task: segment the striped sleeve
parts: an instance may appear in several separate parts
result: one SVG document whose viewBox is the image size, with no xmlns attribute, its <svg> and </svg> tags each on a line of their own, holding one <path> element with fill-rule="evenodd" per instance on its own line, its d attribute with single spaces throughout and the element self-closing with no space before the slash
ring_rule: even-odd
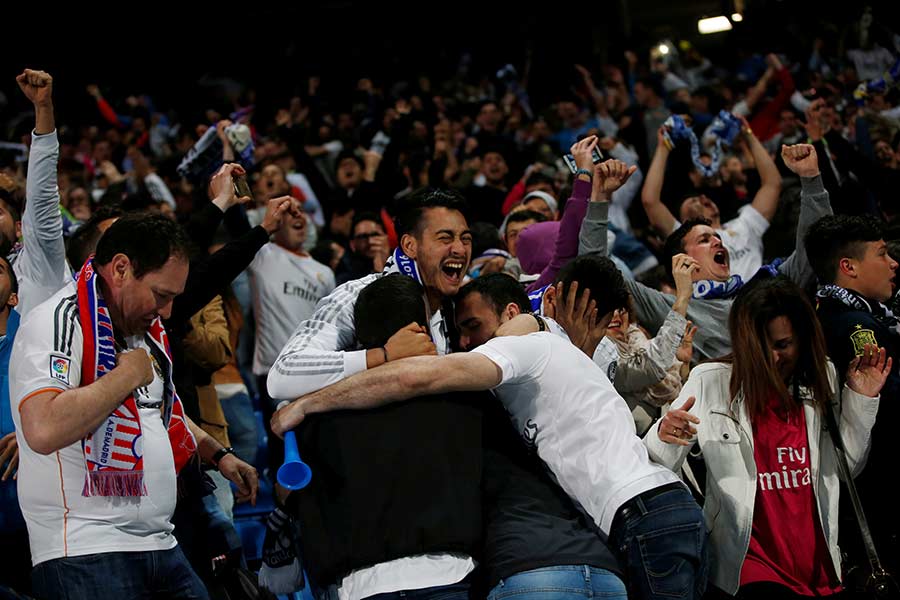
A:
<svg viewBox="0 0 900 600">
<path fill-rule="evenodd" d="M 318 390 L 366 369 L 365 350 L 351 351 L 356 342 L 353 316 L 355 303 L 360 291 L 381 274 L 372 274 L 361 279 L 344 283 L 319 302 L 311 318 L 301 322 L 279 355 L 268 375 L 267 384 L 269 395 L 275 399 L 293 399 Z"/>
<path fill-rule="evenodd" d="M 77 388 L 80 384 L 80 368 L 83 349 L 81 327 L 75 295 L 62 294 L 37 307 L 23 319 L 16 334 L 10 359 L 9 372 L 15 375 L 10 377 L 9 390 L 11 407 L 15 410 L 26 400 L 39 392 L 54 390 L 60 392 Z"/>
<path fill-rule="evenodd" d="M 76 326 L 80 327 L 76 295 L 71 295 L 61 299 L 54 309 L 54 322 L 53 351 L 68 357 L 72 356 L 72 343 Z"/>
</svg>

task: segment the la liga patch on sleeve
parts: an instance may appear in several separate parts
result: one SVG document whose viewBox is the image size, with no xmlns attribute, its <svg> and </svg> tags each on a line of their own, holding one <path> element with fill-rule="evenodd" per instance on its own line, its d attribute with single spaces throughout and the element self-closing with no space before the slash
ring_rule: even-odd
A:
<svg viewBox="0 0 900 600">
<path fill-rule="evenodd" d="M 67 385 L 70 385 L 70 372 L 71 360 L 68 358 L 57 356 L 50 356 L 50 377 L 62 382 Z"/>
</svg>

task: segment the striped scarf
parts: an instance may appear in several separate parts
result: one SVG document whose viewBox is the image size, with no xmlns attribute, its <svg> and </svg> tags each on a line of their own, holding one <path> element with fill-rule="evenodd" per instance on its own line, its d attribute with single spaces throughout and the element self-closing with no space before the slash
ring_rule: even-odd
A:
<svg viewBox="0 0 900 600">
<path fill-rule="evenodd" d="M 87 471 L 82 496 L 137 496 L 148 495 L 143 479 L 143 439 L 138 407 L 132 392 L 122 404 L 82 441 Z M 97 287 L 98 279 L 93 267 L 93 258 L 89 258 L 77 276 L 77 301 L 83 337 L 83 351 L 81 385 L 85 387 L 116 368 L 116 351 L 113 327 L 108 308 Z M 162 357 L 165 368 L 162 416 L 172 448 L 176 473 L 186 464 L 196 450 L 196 442 L 189 429 L 182 405 L 176 393 L 172 380 L 172 366 L 167 336 L 161 321 L 157 316 L 146 335 L 152 355 Z"/>
</svg>

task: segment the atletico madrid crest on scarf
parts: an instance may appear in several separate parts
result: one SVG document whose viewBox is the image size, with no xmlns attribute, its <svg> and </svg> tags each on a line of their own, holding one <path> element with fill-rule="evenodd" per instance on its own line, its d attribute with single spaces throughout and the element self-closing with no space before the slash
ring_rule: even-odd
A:
<svg viewBox="0 0 900 600">
<path fill-rule="evenodd" d="M 140 496 L 148 494 L 143 479 L 144 474 L 142 429 L 137 403 L 132 392 L 113 413 L 106 418 L 97 429 L 82 441 L 87 473 L 82 496 Z M 90 257 L 77 276 L 77 300 L 83 336 L 83 352 L 81 386 L 89 385 L 116 368 L 116 349 L 113 327 L 108 308 L 97 287 L 97 275 Z M 168 339 L 161 321 L 157 316 L 145 337 L 152 352 L 165 360 L 162 418 L 167 430 L 173 453 L 175 471 L 179 472 L 196 450 L 196 442 L 189 429 L 181 402 L 175 391 L 172 379 L 172 367 Z"/>
</svg>

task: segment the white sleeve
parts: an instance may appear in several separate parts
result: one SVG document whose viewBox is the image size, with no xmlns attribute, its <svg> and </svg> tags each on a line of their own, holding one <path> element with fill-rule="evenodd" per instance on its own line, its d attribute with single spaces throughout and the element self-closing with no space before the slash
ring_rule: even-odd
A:
<svg viewBox="0 0 900 600">
<path fill-rule="evenodd" d="M 354 308 L 359 292 L 378 276 L 374 274 L 358 280 L 347 282 L 319 301 L 311 318 L 301 322 L 279 355 L 268 374 L 267 384 L 269 395 L 275 399 L 293 399 L 316 391 L 366 369 L 366 350 L 349 351 L 356 342 L 354 319 Z"/>
<path fill-rule="evenodd" d="M 738 230 L 745 234 L 749 238 L 761 238 L 769 228 L 770 224 L 752 205 L 746 205 L 740 209 L 739 216 L 726 224 L 724 229 L 733 229 Z"/>
<path fill-rule="evenodd" d="M 22 220 L 23 248 L 14 264 L 20 288 L 18 310 L 23 317 L 34 307 L 51 297 L 69 281 L 69 273 L 62 234 L 62 219 L 59 206 L 59 192 L 57 182 L 57 168 L 59 149 L 56 131 L 48 134 L 40 135 L 33 133 L 28 165 L 26 188 L 26 204 Z"/>
<path fill-rule="evenodd" d="M 602 370 L 611 383 L 615 383 L 616 375 L 618 368 L 619 353 L 616 345 L 610 338 L 605 336 L 596 347 L 592 357 L 593 362 Z"/>
<path fill-rule="evenodd" d="M 664 442 L 659 439 L 658 429 L 663 419 L 658 419 L 644 435 L 643 440 L 651 459 L 655 462 L 668 468 L 677 473 L 680 469 L 689 452 L 692 447 Z M 670 406 L 675 409 L 681 408 L 691 396 L 695 397 L 695 403 L 688 413 L 699 416 L 702 424 L 705 420 L 703 375 L 707 370 L 694 368 L 675 401 Z M 707 385 L 707 390 L 711 387 Z"/>
<path fill-rule="evenodd" d="M 523 383 L 535 377 L 547 360 L 550 346 L 546 337 L 539 334 L 531 334 L 523 336 L 510 336 L 494 338 L 471 351 L 485 356 L 497 365 L 502 370 L 502 378 L 498 385 Z"/>
<path fill-rule="evenodd" d="M 36 393 L 48 390 L 64 391 L 76 388 L 80 385 L 82 351 L 82 338 L 77 306 L 72 296 L 62 299 L 54 306 L 44 305 L 23 322 L 17 333 L 11 356 L 9 370 L 16 375 L 10 378 L 10 394 L 11 406 L 15 412 L 23 400 Z"/>
</svg>

